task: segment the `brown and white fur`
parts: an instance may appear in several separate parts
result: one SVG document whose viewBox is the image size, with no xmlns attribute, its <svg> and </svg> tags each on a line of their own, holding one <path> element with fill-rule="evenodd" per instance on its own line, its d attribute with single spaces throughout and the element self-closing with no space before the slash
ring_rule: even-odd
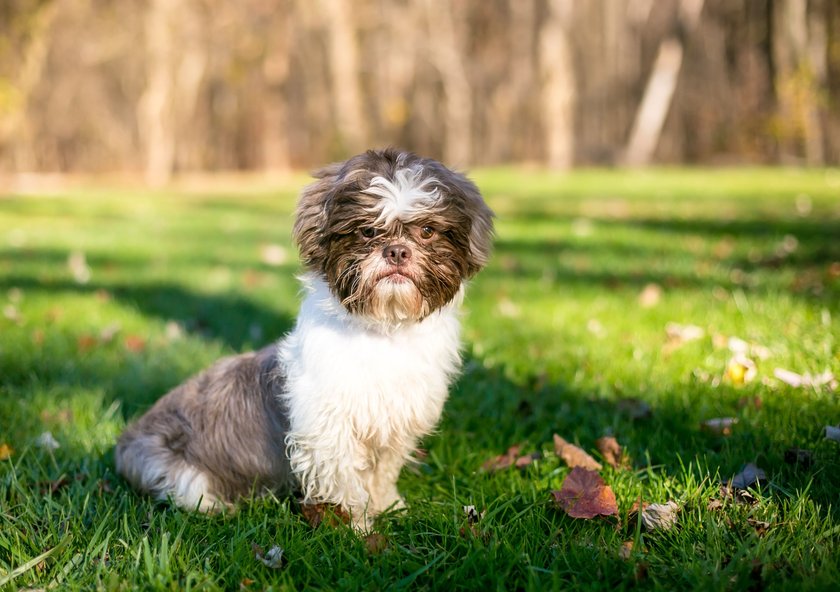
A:
<svg viewBox="0 0 840 592">
<path fill-rule="evenodd" d="M 283 493 L 300 491 L 305 503 L 331 503 L 349 512 L 355 526 L 364 530 L 381 511 L 405 506 L 396 486 L 400 471 L 420 438 L 432 431 L 438 422 L 449 386 L 460 367 L 458 310 L 463 297 L 464 283 L 487 262 L 492 238 L 492 215 L 472 182 L 435 161 L 392 149 L 370 151 L 316 172 L 317 181 L 302 191 L 293 233 L 307 271 L 302 277 L 305 295 L 294 330 L 278 342 L 258 352 L 226 358 L 167 394 L 122 435 L 115 451 L 117 469 L 134 487 L 188 509 L 211 510 L 229 507 L 237 498 L 269 489 Z"/>
</svg>

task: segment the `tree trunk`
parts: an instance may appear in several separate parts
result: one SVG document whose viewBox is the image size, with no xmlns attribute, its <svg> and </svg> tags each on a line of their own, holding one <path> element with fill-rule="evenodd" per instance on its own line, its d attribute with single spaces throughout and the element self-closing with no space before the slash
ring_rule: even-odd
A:
<svg viewBox="0 0 840 592">
<path fill-rule="evenodd" d="M 549 9 L 549 18 L 541 31 L 539 50 L 539 59 L 542 88 L 540 104 L 543 124 L 545 131 L 546 163 L 551 169 L 569 169 L 574 162 L 575 111 L 576 105 L 576 84 L 574 68 L 574 58 L 570 41 L 570 29 L 574 7 L 573 0 L 550 0 L 548 5 Z"/>
<path fill-rule="evenodd" d="M 143 138 L 145 153 L 145 174 L 147 183 L 153 186 L 161 186 L 169 181 L 174 170 L 175 156 L 175 124 L 173 110 L 173 80 L 175 67 L 174 28 L 174 14 L 179 0 L 151 0 L 145 20 L 147 85 L 138 108 L 139 128 Z"/>
<path fill-rule="evenodd" d="M 463 37 L 456 29 L 455 7 L 450 3 L 434 3 L 430 0 L 426 0 L 426 8 L 430 57 L 441 78 L 444 91 L 444 159 L 450 166 L 463 167 L 470 163 L 472 155 L 472 96 L 469 79 L 463 59 L 464 52 L 457 42 Z"/>
<path fill-rule="evenodd" d="M 641 102 L 634 121 L 629 140 L 622 160 L 626 166 L 647 166 L 652 162 L 672 101 L 683 62 L 684 50 L 683 41 L 677 29 L 673 34 L 664 39 L 661 43 Z M 686 36 L 695 28 L 703 8 L 704 0 L 680 0 L 680 6 L 678 24 Z"/>
<path fill-rule="evenodd" d="M 349 0 L 322 0 L 323 16 L 327 26 L 328 55 L 331 80 L 332 105 L 339 137 L 339 147 L 343 152 L 356 153 L 366 145 L 368 134 L 362 99 L 359 75 L 358 50 L 354 20 Z"/>
</svg>

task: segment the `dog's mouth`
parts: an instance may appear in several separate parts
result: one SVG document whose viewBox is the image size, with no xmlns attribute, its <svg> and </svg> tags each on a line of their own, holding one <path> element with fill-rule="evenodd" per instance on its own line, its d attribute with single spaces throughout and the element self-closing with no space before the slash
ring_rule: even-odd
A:
<svg viewBox="0 0 840 592">
<path fill-rule="evenodd" d="M 399 283 L 413 282 L 413 277 L 406 271 L 397 268 L 395 269 L 390 269 L 380 274 L 377 279 L 377 282 L 387 281 L 386 282 L 401 284 Z"/>
</svg>

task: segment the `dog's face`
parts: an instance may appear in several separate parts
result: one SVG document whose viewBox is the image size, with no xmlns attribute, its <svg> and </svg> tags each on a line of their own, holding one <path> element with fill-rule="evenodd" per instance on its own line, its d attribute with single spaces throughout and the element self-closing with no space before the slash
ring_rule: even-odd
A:
<svg viewBox="0 0 840 592">
<path fill-rule="evenodd" d="M 435 161 L 418 157 L 410 153 L 388 149 L 367 152 L 340 163 L 328 166 L 314 175 L 318 180 L 304 190 L 298 206 L 294 235 L 305 265 L 326 279 L 331 290 L 349 312 L 381 323 L 392 324 L 419 321 L 452 300 L 465 280 L 477 272 L 488 260 L 492 237 L 492 215 L 472 181 Z"/>
</svg>

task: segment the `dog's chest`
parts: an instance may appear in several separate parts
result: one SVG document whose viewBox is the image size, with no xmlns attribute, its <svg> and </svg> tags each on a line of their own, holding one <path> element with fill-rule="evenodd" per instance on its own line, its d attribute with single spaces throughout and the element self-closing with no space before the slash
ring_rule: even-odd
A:
<svg viewBox="0 0 840 592">
<path fill-rule="evenodd" d="M 293 431 L 350 430 L 354 438 L 378 445 L 386 445 L 396 437 L 411 439 L 430 432 L 438 421 L 450 382 L 459 367 L 458 321 L 454 313 L 438 315 L 424 323 L 390 335 L 375 334 L 334 323 L 317 322 L 300 324 L 280 347 L 287 373 L 287 401 Z"/>
</svg>

